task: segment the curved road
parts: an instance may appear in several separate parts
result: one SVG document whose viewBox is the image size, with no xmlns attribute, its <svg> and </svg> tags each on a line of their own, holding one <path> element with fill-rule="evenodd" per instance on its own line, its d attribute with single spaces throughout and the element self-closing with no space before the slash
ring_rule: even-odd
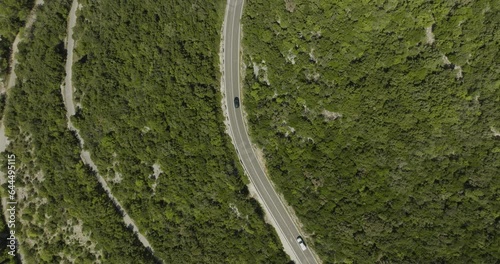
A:
<svg viewBox="0 0 500 264">
<path fill-rule="evenodd" d="M 301 234 L 298 228 L 287 211 L 259 163 L 256 155 L 251 145 L 250 139 L 244 121 L 243 113 L 241 108 L 235 108 L 234 103 L 234 97 L 241 97 L 240 81 L 239 77 L 240 67 L 239 59 L 240 37 L 240 23 L 243 7 L 243 0 L 228 0 L 228 5 L 226 9 L 224 24 L 224 72 L 226 95 L 226 102 L 229 119 L 229 129 L 240 160 L 256 190 L 267 214 L 275 224 L 275 226 L 285 248 L 291 249 L 292 252 L 287 252 L 296 263 L 318 263 L 313 254 L 310 247 L 303 252 L 295 239 Z"/>
</svg>

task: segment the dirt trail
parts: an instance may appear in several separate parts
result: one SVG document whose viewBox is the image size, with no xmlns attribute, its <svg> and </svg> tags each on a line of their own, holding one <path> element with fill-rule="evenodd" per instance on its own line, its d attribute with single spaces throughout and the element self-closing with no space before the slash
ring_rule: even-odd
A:
<svg viewBox="0 0 500 264">
<path fill-rule="evenodd" d="M 71 116 L 75 115 L 75 109 L 73 99 L 72 74 L 73 56 L 74 46 L 75 42 L 73 38 L 73 29 L 76 24 L 76 11 L 78 7 L 78 1 L 74 0 L 71 7 L 68 19 L 67 30 L 66 42 L 67 56 L 65 66 L 65 70 L 66 74 L 64 84 L 61 88 L 64 104 L 66 108 L 68 118 Z"/>
<path fill-rule="evenodd" d="M 18 45 L 21 39 L 20 33 L 18 33 L 15 38 L 12 47 L 12 51 L 10 59 L 10 71 L 7 78 L 5 85 L 0 86 L 0 94 L 4 94 L 14 86 L 17 79 L 17 75 L 15 73 L 15 69 L 18 63 L 18 62 L 15 56 L 18 52 Z M 5 134 L 5 130 L 3 122 L 3 115 L 0 121 L 0 152 L 4 152 L 10 142 Z M 35 1 L 35 7 L 31 10 L 30 15 L 27 20 L 26 29 L 29 29 L 32 25 L 34 21 L 35 17 L 35 11 L 39 2 L 44 2 L 40 0 Z M 3 174 L 0 178 L 0 183 L 4 182 Z"/>
<path fill-rule="evenodd" d="M 67 55 L 65 67 L 66 75 L 64 84 L 61 87 L 61 91 L 64 103 L 67 113 L 68 128 L 76 133 L 80 143 L 81 151 L 80 155 L 84 163 L 92 168 L 96 174 L 98 181 L 106 192 L 108 196 L 113 202 L 116 207 L 123 213 L 123 220 L 127 226 L 131 226 L 138 238 L 144 246 L 154 252 L 153 248 L 145 236 L 139 232 L 139 229 L 133 220 L 128 214 L 118 200 L 113 195 L 104 178 L 99 174 L 98 169 L 94 162 L 92 161 L 90 153 L 84 150 L 84 141 L 80 134 L 79 130 L 71 123 L 71 116 L 75 115 L 75 108 L 73 98 L 74 89 L 72 83 L 72 76 L 73 54 L 75 43 L 73 36 L 73 29 L 76 23 L 76 11 L 78 8 L 78 0 L 73 0 L 72 6 L 68 17 L 67 34 L 67 42 L 66 47 L 67 51 Z"/>
<path fill-rule="evenodd" d="M 13 43 L 12 47 L 12 51 L 10 59 L 11 67 L 8 77 L 6 85 L 2 87 L 1 94 L 5 93 L 11 88 L 15 85 L 15 80 L 16 82 L 17 77 L 15 73 L 15 69 L 18 62 L 15 56 L 18 52 L 18 45 L 21 40 L 21 31 L 16 36 Z M 25 27 L 26 32 L 31 28 L 36 18 L 36 11 L 39 6 L 44 4 L 44 0 L 35 0 L 35 4 L 26 20 Z"/>
<path fill-rule="evenodd" d="M 12 51 L 10 59 L 10 71 L 7 78 L 6 83 L 0 87 L 0 94 L 4 94 L 14 86 L 17 79 L 17 75 L 15 74 L 15 70 L 18 63 L 16 56 L 18 52 L 18 45 L 22 38 L 20 31 L 16 36 L 12 45 Z M 44 4 L 44 0 L 36 0 L 35 4 L 26 20 L 25 29 L 27 33 L 32 26 L 36 18 L 36 11 L 39 6 Z M 5 130 L 3 122 L 3 115 L 0 121 L 0 152 L 4 152 L 8 145 L 9 145 L 9 141 L 5 134 Z M 0 177 L 0 183 L 3 182 L 4 178 Z M 0 176 L 3 176 L 1 173 Z"/>
</svg>

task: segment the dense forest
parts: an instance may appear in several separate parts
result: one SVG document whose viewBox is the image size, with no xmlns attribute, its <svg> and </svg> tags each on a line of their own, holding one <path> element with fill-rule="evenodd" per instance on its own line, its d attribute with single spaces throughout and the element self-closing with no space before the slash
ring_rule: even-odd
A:
<svg viewBox="0 0 500 264">
<path fill-rule="evenodd" d="M 64 78 L 64 61 L 66 54 L 64 43 L 66 28 L 66 17 L 69 11 L 70 0 L 47 1 L 37 12 L 37 19 L 32 30 L 20 45 L 19 64 L 16 69 L 18 80 L 15 87 L 8 92 L 5 113 L 6 131 L 12 142 L 6 152 L 15 154 L 18 167 L 16 183 L 18 205 L 16 231 L 24 263 L 155 263 L 155 259 L 147 249 L 143 247 L 132 231 L 124 224 L 121 216 L 98 183 L 94 174 L 80 159 L 78 141 L 76 137 L 67 127 L 60 86 Z M 2 159 L 1 163 L 6 165 L 5 155 L 1 155 Z"/>
<path fill-rule="evenodd" d="M 34 0 L 2 0 L 0 3 L 0 80 L 4 78 L 8 68 L 12 44 L 19 31 L 24 25 L 24 23 L 34 3 Z"/>
<path fill-rule="evenodd" d="M 500 259 L 500 177 L 500 113 L 499 109 L 500 93 L 500 4 L 492 0 L 464 1 L 398 1 L 386 0 L 366 1 L 274 0 L 266 1 L 248 0 L 245 7 L 243 21 L 245 77 L 245 96 L 243 104 L 248 114 L 253 139 L 264 149 L 270 176 L 296 211 L 310 236 L 308 240 L 326 263 L 497 263 Z"/>
<path fill-rule="evenodd" d="M 113 1 L 83 1 L 75 32 L 76 50 L 73 81 L 75 85 L 78 109 L 73 121 L 78 128 L 101 174 L 106 178 L 114 194 L 123 205 L 155 249 L 155 254 L 167 263 L 286 263 L 288 260 L 272 227 L 264 222 L 261 210 L 255 200 L 249 198 L 244 176 L 232 146 L 225 132 L 220 104 L 218 55 L 225 0 L 212 1 Z"/>
</svg>

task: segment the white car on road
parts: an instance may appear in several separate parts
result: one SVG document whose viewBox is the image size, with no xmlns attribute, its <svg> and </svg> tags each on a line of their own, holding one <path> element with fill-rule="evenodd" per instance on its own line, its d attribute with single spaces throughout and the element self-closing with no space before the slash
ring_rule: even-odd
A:
<svg viewBox="0 0 500 264">
<path fill-rule="evenodd" d="M 297 236 L 297 241 L 303 251 L 305 251 L 307 248 L 301 236 L 299 236 L 298 238 Z"/>
</svg>

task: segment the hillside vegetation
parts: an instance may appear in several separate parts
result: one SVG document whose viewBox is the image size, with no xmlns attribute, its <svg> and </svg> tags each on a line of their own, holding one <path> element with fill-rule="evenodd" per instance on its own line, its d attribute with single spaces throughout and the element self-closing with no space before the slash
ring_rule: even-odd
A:
<svg viewBox="0 0 500 264">
<path fill-rule="evenodd" d="M 24 24 L 34 3 L 34 0 L 2 0 L 0 3 L 0 79 L 5 77 L 8 69 L 9 61 L 11 54 L 11 50 L 12 44 L 16 36 Z"/>
<path fill-rule="evenodd" d="M 64 78 L 64 61 L 66 54 L 64 47 L 64 40 L 66 29 L 66 19 L 71 1 L 54 0 L 45 2 L 41 9 L 37 11 L 37 18 L 32 31 L 28 33 L 26 40 L 19 44 L 19 64 L 16 68 L 18 79 L 16 85 L 8 92 L 5 119 L 7 135 L 11 141 L 7 152 L 16 154 L 16 187 L 18 207 L 15 230 L 21 252 L 24 257 L 23 263 L 155 263 L 154 258 L 124 223 L 121 216 L 98 183 L 92 171 L 82 163 L 77 137 L 67 127 L 60 86 Z M 5 152 L 2 156 L 1 164 L 7 164 Z"/>
<path fill-rule="evenodd" d="M 244 177 L 224 128 L 220 105 L 218 53 L 225 1 L 83 1 L 75 32 L 76 44 L 76 56 L 74 68 L 74 78 L 79 108 L 73 121 L 78 128 L 100 172 L 106 179 L 115 195 L 151 243 L 156 255 L 168 263 L 287 263 L 287 258 L 273 229 L 263 221 L 262 212 L 255 200 L 249 198 Z"/>
<path fill-rule="evenodd" d="M 466 1 L 366 1 L 274 0 L 266 1 L 248 0 L 245 9 L 244 28 L 245 97 L 242 102 L 248 112 L 252 137 L 264 150 L 271 178 L 297 212 L 311 238 L 309 242 L 319 253 L 326 263 L 373 263 L 377 262 L 412 263 L 497 263 L 500 259 L 500 202 L 498 198 L 500 162 L 500 62 L 499 45 L 500 15 L 498 2 L 490 0 Z"/>
</svg>

